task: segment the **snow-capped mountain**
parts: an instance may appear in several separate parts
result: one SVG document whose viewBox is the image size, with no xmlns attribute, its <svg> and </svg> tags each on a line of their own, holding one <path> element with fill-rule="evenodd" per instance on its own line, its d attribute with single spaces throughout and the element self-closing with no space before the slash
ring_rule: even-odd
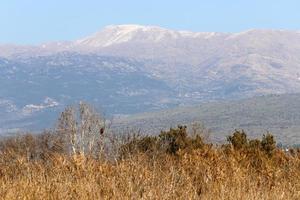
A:
<svg viewBox="0 0 300 200">
<path fill-rule="evenodd" d="M 238 33 L 214 33 L 182 31 L 171 30 L 155 26 L 125 25 L 115 25 L 106 27 L 102 30 L 90 36 L 74 41 L 45 43 L 37 46 L 0 45 L 0 114 L 0 128 L 14 129 L 16 122 L 22 127 L 32 126 L 42 119 L 42 115 L 53 120 L 61 109 L 67 105 L 83 99 L 100 107 L 108 114 L 128 114 L 163 109 L 172 107 L 222 99 L 237 99 L 266 94 L 293 93 L 300 92 L 300 32 L 283 30 L 250 30 Z"/>
<path fill-rule="evenodd" d="M 185 39 L 194 38 L 203 39 L 207 39 L 220 35 L 216 33 L 197 33 L 186 31 L 176 31 L 170 30 L 155 26 L 128 25 L 112 25 L 104 28 L 103 30 L 88 37 L 75 41 L 75 44 L 80 46 L 80 45 L 98 48 L 101 48 L 120 44 L 128 42 L 151 43 L 157 43 L 165 41 L 182 39 L 187 38 Z"/>
</svg>

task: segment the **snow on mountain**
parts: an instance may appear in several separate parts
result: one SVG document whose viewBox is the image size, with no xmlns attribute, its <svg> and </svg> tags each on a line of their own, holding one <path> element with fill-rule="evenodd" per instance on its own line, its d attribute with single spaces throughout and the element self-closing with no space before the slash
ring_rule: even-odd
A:
<svg viewBox="0 0 300 200">
<path fill-rule="evenodd" d="M 165 34 L 169 32 L 168 30 L 164 30 L 160 28 L 156 27 L 148 27 L 136 25 L 119 25 L 117 26 L 108 26 L 106 27 L 101 31 L 93 35 L 83 39 L 79 40 L 78 39 L 75 43 L 79 45 L 85 45 L 93 47 L 105 47 L 113 45 L 131 41 L 140 36 L 141 41 L 146 41 L 150 39 L 154 41 L 159 41 L 163 36 Z"/>
<path fill-rule="evenodd" d="M 44 101 L 43 102 L 43 103 L 36 105 L 32 104 L 26 105 L 22 108 L 22 113 L 25 115 L 29 115 L 33 113 L 33 112 L 37 112 L 47 108 L 50 108 L 59 106 L 59 103 L 57 102 L 53 99 L 49 97 L 46 97 Z"/>
<path fill-rule="evenodd" d="M 112 25 L 106 27 L 101 31 L 96 33 L 91 36 L 75 41 L 75 45 L 84 45 L 92 47 L 105 47 L 109 46 L 123 43 L 128 42 L 139 42 L 143 43 L 152 42 L 156 43 L 165 40 L 174 40 L 182 38 L 201 38 L 208 39 L 219 34 L 216 33 L 198 33 L 186 31 L 176 31 L 163 28 L 156 26 L 127 25 Z"/>
<path fill-rule="evenodd" d="M 73 41 L 54 42 L 46 43 L 36 46 L 0 45 L 0 57 L 26 57 L 50 55 L 60 52 L 95 53 L 103 55 L 129 57 L 147 59 L 154 59 L 184 63 L 188 62 L 189 64 L 198 65 L 206 61 L 212 57 L 218 57 L 222 56 L 233 57 L 238 54 L 246 53 L 267 54 L 272 54 L 271 57 L 280 56 L 286 56 L 292 51 L 292 56 L 299 52 L 300 46 L 300 36 L 299 31 L 277 30 L 261 30 L 253 29 L 237 33 L 198 32 L 170 30 L 156 26 L 126 25 L 110 25 L 96 33 L 87 37 Z M 286 49 L 285 54 L 281 48 Z"/>
</svg>

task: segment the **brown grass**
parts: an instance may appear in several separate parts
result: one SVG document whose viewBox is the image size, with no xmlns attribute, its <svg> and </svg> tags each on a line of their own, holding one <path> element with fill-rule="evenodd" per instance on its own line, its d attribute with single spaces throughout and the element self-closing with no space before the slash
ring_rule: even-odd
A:
<svg viewBox="0 0 300 200">
<path fill-rule="evenodd" d="M 69 155 L 65 153 L 40 146 L 42 138 L 49 140 L 49 136 L 43 137 L 24 136 L 20 138 L 5 141 L 1 144 L 0 155 L 0 199 L 7 199 L 244 199 L 300 199 L 300 153 L 296 151 L 288 154 L 279 149 L 275 149 L 271 156 L 258 148 L 254 149 L 244 148 L 234 149 L 233 145 L 215 146 L 204 144 L 194 149 L 186 148 L 179 148 L 175 154 L 162 151 L 154 152 L 140 151 L 128 152 L 126 157 L 117 155 L 108 159 L 103 156 L 96 156 Z"/>
</svg>

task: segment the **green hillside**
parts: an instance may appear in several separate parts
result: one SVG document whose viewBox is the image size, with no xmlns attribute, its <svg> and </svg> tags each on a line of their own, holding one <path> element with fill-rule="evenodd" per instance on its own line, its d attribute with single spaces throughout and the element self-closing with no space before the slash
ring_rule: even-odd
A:
<svg viewBox="0 0 300 200">
<path fill-rule="evenodd" d="M 224 136 L 228 135 L 235 129 L 244 129 L 252 137 L 257 137 L 269 131 L 273 133 L 276 137 L 278 142 L 291 145 L 300 144 L 300 94 L 287 94 L 283 95 L 273 95 L 257 97 L 243 100 L 233 101 L 207 103 L 195 106 L 187 107 L 181 107 L 173 109 L 150 113 L 145 113 L 122 118 L 115 121 L 115 126 L 124 128 L 129 127 L 134 127 L 148 133 L 156 133 L 171 126 L 175 126 L 178 124 L 188 124 L 198 122 L 203 124 L 212 131 L 210 136 L 211 140 L 219 142 L 224 141 Z"/>
</svg>

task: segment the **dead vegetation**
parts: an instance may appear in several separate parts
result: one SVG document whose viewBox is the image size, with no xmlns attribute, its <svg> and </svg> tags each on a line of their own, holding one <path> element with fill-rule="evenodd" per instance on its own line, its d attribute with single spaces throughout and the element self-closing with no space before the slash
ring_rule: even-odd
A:
<svg viewBox="0 0 300 200">
<path fill-rule="evenodd" d="M 55 131 L 38 135 L 25 135 L 4 140 L 0 143 L 0 199 L 273 199 L 300 199 L 300 151 L 293 148 L 288 153 L 276 147 L 276 142 L 271 134 L 264 135 L 261 139 L 250 140 L 243 131 L 236 131 L 227 138 L 228 144 L 218 146 L 210 144 L 204 138 L 207 132 L 203 129 L 193 129 L 191 133 L 184 125 L 164 132 L 157 136 L 147 136 L 129 135 L 129 137 L 113 135 L 105 126 L 104 120 L 88 106 L 81 104 L 77 113 L 75 108 L 68 108 L 62 115 Z"/>
</svg>

